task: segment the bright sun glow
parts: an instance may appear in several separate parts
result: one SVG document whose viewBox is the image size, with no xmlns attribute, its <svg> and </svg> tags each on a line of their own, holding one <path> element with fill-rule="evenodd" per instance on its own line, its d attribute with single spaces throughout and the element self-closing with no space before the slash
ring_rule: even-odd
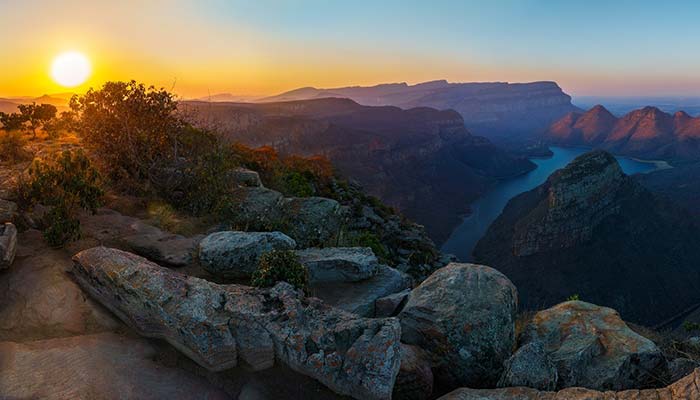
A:
<svg viewBox="0 0 700 400">
<path fill-rule="evenodd" d="M 65 87 L 75 87 L 85 82 L 91 74 L 91 66 L 89 60 L 82 54 L 78 52 L 72 51 L 60 54 L 53 61 L 51 69 L 51 75 L 55 82 Z"/>
</svg>

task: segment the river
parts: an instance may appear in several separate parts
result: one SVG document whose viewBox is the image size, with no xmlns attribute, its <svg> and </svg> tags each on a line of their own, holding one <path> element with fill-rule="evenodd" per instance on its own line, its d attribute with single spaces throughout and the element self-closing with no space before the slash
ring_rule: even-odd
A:
<svg viewBox="0 0 700 400">
<path fill-rule="evenodd" d="M 530 190 L 543 183 L 551 173 L 565 166 L 576 157 L 590 150 L 586 148 L 566 148 L 553 146 L 549 148 L 554 154 L 548 158 L 533 158 L 532 160 L 538 167 L 526 174 L 510 179 L 502 181 L 494 186 L 491 190 L 471 204 L 472 214 L 465 218 L 460 226 L 455 229 L 442 247 L 443 252 L 454 254 L 462 261 L 470 261 L 472 251 L 479 239 L 483 236 L 490 225 L 500 214 L 509 200 L 519 194 Z M 640 173 L 645 173 L 668 167 L 665 162 L 645 161 L 622 157 L 616 157 L 624 172 L 629 175 Z"/>
</svg>

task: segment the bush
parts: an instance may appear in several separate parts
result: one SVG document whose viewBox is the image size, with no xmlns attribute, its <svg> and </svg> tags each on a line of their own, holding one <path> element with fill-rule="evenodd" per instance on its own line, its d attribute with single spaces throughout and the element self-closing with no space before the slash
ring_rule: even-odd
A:
<svg viewBox="0 0 700 400">
<path fill-rule="evenodd" d="M 28 180 L 21 189 L 22 204 L 33 205 L 38 203 L 52 207 L 46 218 L 47 227 L 43 233 L 48 243 L 53 246 L 59 246 L 77 238 L 79 234 L 79 222 L 76 215 L 81 208 L 94 213 L 101 204 L 103 193 L 98 172 L 93 168 L 89 160 L 82 151 L 73 152 L 66 151 L 46 161 L 35 161 L 28 171 Z"/>
<path fill-rule="evenodd" d="M 24 148 L 26 141 L 21 132 L 15 131 L 9 131 L 5 132 L 0 132 L 0 160 L 2 161 L 14 163 L 27 160 L 31 158 L 31 156 Z"/>
<path fill-rule="evenodd" d="M 259 261 L 257 270 L 253 274 L 251 284 L 258 287 L 273 287 L 277 282 L 284 281 L 292 285 L 296 288 L 308 293 L 308 269 L 300 263 L 295 252 L 290 250 L 282 251 L 274 250 L 262 255 Z"/>
<path fill-rule="evenodd" d="M 580 296 L 578 294 L 574 294 L 568 297 L 567 297 L 566 301 L 578 301 L 580 300 Z"/>
<path fill-rule="evenodd" d="M 379 259 L 380 261 L 385 262 L 389 258 L 389 254 L 385 246 L 381 242 L 378 236 L 371 232 L 367 231 L 363 231 L 353 238 L 352 242 L 354 246 L 363 247 L 367 247 L 371 248 L 374 253 Z"/>
</svg>

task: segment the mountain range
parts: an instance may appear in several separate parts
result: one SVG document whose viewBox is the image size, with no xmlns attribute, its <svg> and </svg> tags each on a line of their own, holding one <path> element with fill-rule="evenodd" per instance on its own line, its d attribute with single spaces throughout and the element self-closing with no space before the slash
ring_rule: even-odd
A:
<svg viewBox="0 0 700 400">
<path fill-rule="evenodd" d="M 468 205 L 499 179 L 520 174 L 532 169 L 536 166 L 524 157 L 516 157 L 494 145 L 487 139 L 473 135 L 465 128 L 463 118 L 456 111 L 419 107 L 406 110 L 391 106 L 366 106 L 349 99 L 337 98 L 322 98 L 311 100 L 260 103 L 222 103 L 186 102 L 182 105 L 194 116 L 196 124 L 215 127 L 227 142 L 239 142 L 251 146 L 271 146 L 285 154 L 326 155 L 343 175 L 357 180 L 372 194 L 401 210 L 407 216 L 424 225 L 432 238 L 438 242 L 445 240 L 451 231 L 460 221 L 460 216 L 470 210 Z"/>
<path fill-rule="evenodd" d="M 449 83 L 445 79 L 411 85 L 400 83 L 384 84 L 367 87 L 358 86 L 327 89 L 307 87 L 294 90 L 274 96 L 257 100 L 261 102 L 271 102 L 303 100 L 333 97 L 349 98 L 362 105 L 375 106 L 391 105 L 406 109 L 417 107 L 429 107 L 442 110 L 453 109 L 462 115 L 466 127 L 476 134 L 501 140 L 532 136 L 541 133 L 553 122 L 568 112 L 579 111 L 571 102 L 571 98 L 554 82 L 511 83 L 499 82 L 469 83 Z"/>
<path fill-rule="evenodd" d="M 578 157 L 564 168 L 553 173 L 543 185 L 512 198 L 473 251 L 476 262 L 495 267 L 509 277 L 518 288 L 524 309 L 536 309 L 556 304 L 572 296 L 615 308 L 625 320 L 651 325 L 655 325 L 700 303 L 700 229 L 686 211 L 648 190 L 635 179 L 624 174 L 614 157 L 598 149 Z"/>
<path fill-rule="evenodd" d="M 582 145 L 605 149 L 620 154 L 652 159 L 679 160 L 687 160 L 700 159 L 700 118 L 694 118 L 681 110 L 672 115 L 664 112 L 657 108 L 648 106 L 628 113 L 618 118 L 601 105 L 597 105 L 584 113 L 574 112 L 569 113 L 551 125 L 546 134 L 547 139 L 553 143 L 569 145 Z"/>
</svg>

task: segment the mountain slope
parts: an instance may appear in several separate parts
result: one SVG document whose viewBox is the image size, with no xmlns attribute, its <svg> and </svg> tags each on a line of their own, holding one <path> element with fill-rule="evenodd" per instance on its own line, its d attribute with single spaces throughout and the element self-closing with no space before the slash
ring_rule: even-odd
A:
<svg viewBox="0 0 700 400">
<path fill-rule="evenodd" d="M 622 154 L 648 158 L 659 158 L 676 160 L 700 159 L 700 118 L 694 118 L 683 112 L 677 112 L 673 116 L 654 107 L 645 107 L 631 112 L 619 118 L 615 117 L 600 104 L 585 113 L 571 113 L 551 125 L 546 133 L 546 137 L 553 143 L 572 145 L 584 145 L 597 147 Z"/>
<path fill-rule="evenodd" d="M 613 157 L 606 152 L 595 151 L 580 156 L 566 167 L 552 174 L 544 184 L 511 200 L 475 248 L 474 256 L 477 261 L 497 268 L 507 275 L 518 287 L 523 305 L 530 309 L 555 304 L 574 294 L 580 295 L 581 299 L 617 309 L 625 319 L 652 325 L 683 311 L 700 300 L 700 230 L 682 210 L 652 194 L 632 178 L 625 175 Z"/>
<path fill-rule="evenodd" d="M 554 121 L 569 112 L 578 110 L 571 102 L 571 97 L 565 94 L 555 82 L 509 83 L 496 82 L 478 83 L 450 83 L 444 80 L 439 80 L 409 86 L 405 83 L 385 84 L 369 87 L 350 87 L 326 89 L 302 88 L 260 100 L 264 102 L 271 102 L 314 99 L 330 97 L 345 97 L 364 105 L 379 106 L 390 105 L 403 108 L 428 107 L 439 109 L 453 109 L 460 113 L 464 119 L 466 127 L 477 134 L 492 137 L 514 137 L 523 136 L 530 137 L 543 131 Z"/>
<path fill-rule="evenodd" d="M 454 111 L 441 111 L 424 107 L 405 110 L 392 106 L 374 107 L 363 106 L 349 99 L 325 98 L 313 100 L 257 104 L 188 102 L 184 105 L 196 114 L 200 124 L 216 126 L 228 142 L 240 142 L 250 146 L 271 146 L 285 154 L 315 155 L 322 154 L 329 158 L 343 175 L 359 181 L 369 192 L 401 210 L 409 217 L 424 225 L 435 241 L 443 241 L 460 220 L 460 215 L 468 211 L 468 204 L 481 194 L 498 178 L 521 174 L 535 167 L 526 159 L 512 156 L 481 137 L 472 136 L 465 128 L 462 117 Z"/>
</svg>

